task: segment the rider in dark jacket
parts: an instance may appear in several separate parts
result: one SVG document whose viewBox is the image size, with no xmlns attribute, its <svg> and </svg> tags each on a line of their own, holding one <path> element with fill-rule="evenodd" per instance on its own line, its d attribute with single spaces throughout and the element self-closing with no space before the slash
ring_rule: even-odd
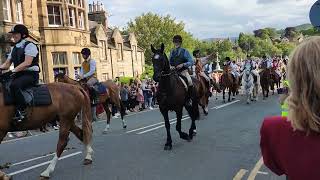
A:
<svg viewBox="0 0 320 180">
<path fill-rule="evenodd" d="M 14 120 L 20 122 L 26 119 L 27 114 L 26 109 L 27 105 L 23 96 L 22 91 L 27 88 L 34 86 L 38 83 L 39 79 L 39 74 L 40 70 L 39 63 L 39 52 L 37 46 L 31 42 L 26 39 L 29 35 L 28 29 L 23 25 L 19 24 L 15 25 L 9 33 L 11 33 L 15 44 L 10 53 L 5 63 L 0 66 L 0 70 L 8 70 L 13 62 L 14 68 L 7 73 L 12 75 L 11 76 L 13 80 L 10 86 L 11 93 L 15 101 L 16 105 L 16 110 Z"/>
</svg>

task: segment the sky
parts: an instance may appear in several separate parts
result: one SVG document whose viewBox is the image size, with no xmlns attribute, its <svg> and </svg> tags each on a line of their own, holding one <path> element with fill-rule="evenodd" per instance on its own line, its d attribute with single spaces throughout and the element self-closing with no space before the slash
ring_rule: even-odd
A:
<svg viewBox="0 0 320 180">
<path fill-rule="evenodd" d="M 241 31 L 248 33 L 260 28 L 271 27 L 282 29 L 286 27 L 299 25 L 310 22 L 309 17 L 309 10 L 316 0 L 99 0 L 103 2 L 106 9 L 111 16 L 109 18 L 109 25 L 123 28 L 131 20 L 144 13 L 151 12 L 166 16 L 168 14 L 176 18 L 176 21 L 183 21 L 186 26 L 186 30 L 192 34 L 197 38 L 201 39 L 227 37 L 237 37 Z M 93 0 L 89 0 L 91 3 Z"/>
</svg>

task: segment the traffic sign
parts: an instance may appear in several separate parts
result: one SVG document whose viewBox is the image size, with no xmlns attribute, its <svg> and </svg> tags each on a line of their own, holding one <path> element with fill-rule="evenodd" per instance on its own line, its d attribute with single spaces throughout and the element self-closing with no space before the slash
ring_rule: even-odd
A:
<svg viewBox="0 0 320 180">
<path fill-rule="evenodd" d="M 320 27 L 320 2 L 319 0 L 315 2 L 311 8 L 309 15 L 310 20 L 312 25 L 315 27 Z"/>
</svg>

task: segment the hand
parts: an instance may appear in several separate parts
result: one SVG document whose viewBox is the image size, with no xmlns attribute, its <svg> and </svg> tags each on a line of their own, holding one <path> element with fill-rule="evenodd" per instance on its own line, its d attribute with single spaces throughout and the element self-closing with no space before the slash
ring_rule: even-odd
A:
<svg viewBox="0 0 320 180">
<path fill-rule="evenodd" d="M 176 69 L 173 65 L 172 67 L 171 65 L 170 70 L 175 70 Z"/>
<path fill-rule="evenodd" d="M 179 65 L 175 68 L 180 69 L 184 67 L 184 64 L 181 64 Z"/>
</svg>

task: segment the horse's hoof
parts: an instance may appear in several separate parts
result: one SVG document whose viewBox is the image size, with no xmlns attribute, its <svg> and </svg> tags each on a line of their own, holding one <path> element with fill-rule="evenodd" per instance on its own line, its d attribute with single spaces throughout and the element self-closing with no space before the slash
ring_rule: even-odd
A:
<svg viewBox="0 0 320 180">
<path fill-rule="evenodd" d="M 127 127 L 127 125 L 125 125 L 124 124 L 123 129 L 126 129 Z"/>
<path fill-rule="evenodd" d="M 101 133 L 104 134 L 108 134 L 108 130 L 105 130 Z"/>
<path fill-rule="evenodd" d="M 93 161 L 88 159 L 85 159 L 83 163 L 83 165 L 88 165 L 92 164 Z"/>
<path fill-rule="evenodd" d="M 165 145 L 164 150 L 168 151 L 172 150 L 172 145 Z"/>
</svg>

